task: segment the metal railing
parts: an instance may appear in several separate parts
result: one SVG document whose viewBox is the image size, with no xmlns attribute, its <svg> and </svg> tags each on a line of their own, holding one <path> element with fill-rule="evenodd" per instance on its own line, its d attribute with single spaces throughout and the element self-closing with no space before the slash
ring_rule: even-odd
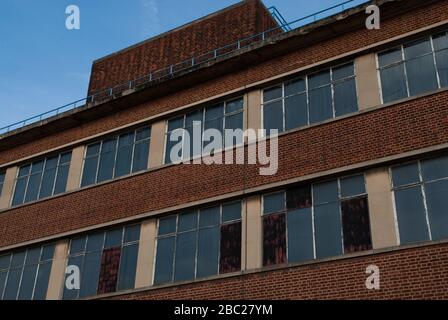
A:
<svg viewBox="0 0 448 320">
<path fill-rule="evenodd" d="M 284 23 L 276 27 L 246 38 L 243 38 L 234 43 L 215 49 L 206 53 L 152 72 L 142 77 L 119 84 L 113 87 L 102 90 L 87 97 L 54 109 L 28 119 L 11 124 L 0 129 L 0 136 L 5 134 L 14 130 L 20 129 L 28 125 L 40 122 L 67 111 L 94 105 L 106 102 L 122 96 L 123 93 L 129 90 L 134 90 L 149 85 L 153 82 L 171 78 L 181 73 L 195 68 L 202 64 L 224 58 L 233 54 L 249 46 L 257 43 L 261 43 L 272 36 L 282 33 L 288 32 L 329 16 L 339 13 L 349 8 L 359 4 L 363 4 L 370 1 L 352 0 L 348 0 L 336 5 L 288 23 Z"/>
</svg>

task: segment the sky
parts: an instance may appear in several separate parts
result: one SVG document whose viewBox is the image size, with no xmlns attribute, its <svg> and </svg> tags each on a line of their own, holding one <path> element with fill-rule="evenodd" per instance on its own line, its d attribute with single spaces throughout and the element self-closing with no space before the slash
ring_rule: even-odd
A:
<svg viewBox="0 0 448 320">
<path fill-rule="evenodd" d="M 238 2 L 238 0 L 191 0 L 187 1 L 169 0 L 1 0 L 0 7 L 0 128 L 42 113 L 85 97 L 87 90 L 92 63 L 94 60 L 174 28 Z M 279 10 L 288 22 L 316 12 L 342 2 L 344 0 L 262 0 L 267 7 L 274 6 Z M 80 30 L 68 30 L 65 25 L 68 16 L 65 12 L 68 5 L 76 5 L 80 10 Z M 357 4 L 364 0 L 356 0 Z"/>
</svg>

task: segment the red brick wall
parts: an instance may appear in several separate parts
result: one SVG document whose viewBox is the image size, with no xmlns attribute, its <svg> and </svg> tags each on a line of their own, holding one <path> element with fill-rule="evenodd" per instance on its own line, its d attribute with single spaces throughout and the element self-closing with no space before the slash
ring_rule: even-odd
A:
<svg viewBox="0 0 448 320">
<path fill-rule="evenodd" d="M 369 31 L 363 29 L 302 49 L 272 60 L 209 82 L 176 93 L 176 94 L 150 101 L 141 105 L 108 115 L 96 121 L 87 123 L 10 149 L 0 153 L 0 165 L 87 137 L 152 116 L 229 91 L 258 81 L 342 54 L 404 33 L 413 31 L 419 28 L 448 19 L 448 7 L 445 0 L 425 8 L 388 20 L 382 21 L 381 30 Z"/>
<path fill-rule="evenodd" d="M 139 78 L 159 69 L 175 64 L 210 51 L 233 43 L 240 39 L 251 36 L 272 28 L 276 26 L 276 22 L 260 1 L 256 0 L 250 0 L 232 8 L 180 29 L 161 36 L 130 49 L 108 57 L 93 64 L 89 89 L 89 93 L 93 93 L 99 90 L 111 87 L 133 79 Z"/>
<path fill-rule="evenodd" d="M 196 165 L 177 165 L 95 187 L 34 204 L 10 210 L 0 215 L 0 247 L 111 221 L 177 205 L 280 181 L 397 154 L 448 142 L 448 90 L 440 93 L 322 125 L 295 132 L 281 137 L 279 143 L 279 172 L 273 176 L 260 176 L 257 165 L 220 165 L 216 166 Z"/>
<path fill-rule="evenodd" d="M 448 299 L 448 244 L 439 244 L 372 255 L 270 271 L 173 287 L 152 290 L 115 297 L 115 299 L 140 299 L 155 300 L 159 299 L 172 300 L 178 299 L 191 300 L 199 299 L 218 300 L 247 299 L 251 300 L 262 299 L 274 300 L 279 299 L 408 299 Z M 378 266 L 380 270 L 380 290 L 366 290 L 365 283 L 367 278 L 366 269 L 371 264 Z"/>
</svg>

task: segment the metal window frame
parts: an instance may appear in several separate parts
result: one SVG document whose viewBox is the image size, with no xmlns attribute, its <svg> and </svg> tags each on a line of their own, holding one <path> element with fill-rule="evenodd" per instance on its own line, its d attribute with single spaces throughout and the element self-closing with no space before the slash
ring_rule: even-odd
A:
<svg viewBox="0 0 448 320">
<path fill-rule="evenodd" d="M 6 176 L 6 172 L 0 172 L 0 178 L 1 176 L 0 183 L 0 198 L 1 196 L 3 191 L 4 181 Z"/>
</svg>

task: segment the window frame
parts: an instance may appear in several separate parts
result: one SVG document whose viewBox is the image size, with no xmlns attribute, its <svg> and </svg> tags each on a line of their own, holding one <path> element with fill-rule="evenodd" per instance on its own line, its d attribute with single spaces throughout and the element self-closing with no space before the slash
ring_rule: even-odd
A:
<svg viewBox="0 0 448 320">
<path fill-rule="evenodd" d="M 394 46 L 380 51 L 375 54 L 376 60 L 377 75 L 377 79 L 379 84 L 379 90 L 381 100 L 381 104 L 394 103 L 403 99 L 407 99 L 420 96 L 430 92 L 440 90 L 447 87 L 442 86 L 441 79 L 436 57 L 436 53 L 444 51 L 448 51 L 448 48 L 441 49 L 435 50 L 434 41 L 434 37 L 441 35 L 448 35 L 448 31 L 442 31 L 434 34 L 405 42 L 399 45 Z M 407 62 L 413 61 L 430 55 L 432 55 L 435 70 L 436 74 L 437 88 L 434 90 L 429 91 L 416 95 L 411 95 L 408 74 L 407 66 Z M 385 103 L 384 97 L 383 86 L 381 75 L 381 71 L 399 65 L 403 65 L 405 81 L 407 96 L 399 99 L 395 99 Z M 406 60 L 405 50 L 405 46 L 410 44 L 428 40 L 428 38 L 430 43 L 431 49 L 431 53 L 426 53 Z M 397 62 L 391 63 L 385 66 L 380 66 L 380 55 L 389 51 L 398 50 L 400 50 L 402 60 Z"/>
<path fill-rule="evenodd" d="M 176 255 L 177 249 L 177 239 L 179 234 L 195 232 L 194 278 L 185 281 L 195 281 L 203 279 L 208 277 L 198 277 L 198 264 L 199 242 L 199 230 L 210 229 L 218 226 L 221 233 L 221 226 L 239 223 L 243 224 L 244 200 L 237 200 L 218 204 L 214 206 L 210 206 L 204 207 L 190 211 L 186 210 L 185 212 L 163 216 L 157 219 L 156 235 L 155 240 L 153 265 L 154 265 L 152 277 L 153 281 L 153 285 L 163 285 L 174 284 L 184 282 L 175 280 Z M 173 256 L 171 280 L 168 282 L 156 283 L 156 265 L 158 254 L 158 243 L 159 239 L 166 239 L 169 238 L 174 238 Z M 218 207 L 219 205 L 219 215 L 220 219 L 218 224 L 210 226 L 200 227 L 200 216 L 201 210 L 205 210 Z M 179 222 L 179 217 L 184 214 L 188 214 L 193 212 L 196 216 L 196 224 L 194 229 L 178 232 Z M 241 204 L 240 218 L 223 222 L 223 207 L 227 205 L 236 204 L 237 203 Z M 160 220 L 166 218 L 175 217 L 176 217 L 176 224 L 174 232 L 161 235 L 159 236 Z M 217 263 L 217 271 L 214 277 L 224 275 L 229 273 L 220 273 L 220 267 L 221 249 L 220 251 L 221 237 L 219 240 Z M 243 262 L 243 257 L 241 257 L 241 269 Z M 242 248 L 242 242 L 241 244 L 241 250 Z"/>
<path fill-rule="evenodd" d="M 173 161 L 167 163 L 166 158 L 168 150 L 168 138 L 169 134 L 177 130 L 183 129 L 182 138 L 183 143 L 185 138 L 186 121 L 187 115 L 191 113 L 196 111 L 200 111 L 202 115 L 201 130 L 202 135 L 204 131 L 204 126 L 206 122 L 206 110 L 210 108 L 219 104 L 223 104 L 223 111 L 222 120 L 223 130 L 227 129 L 226 128 L 226 118 L 239 114 L 243 115 L 242 131 L 245 127 L 244 118 L 244 111 L 246 102 L 245 101 L 244 96 L 238 96 L 233 98 L 222 101 L 218 103 L 206 105 L 206 106 L 190 110 L 183 113 L 179 115 L 168 118 L 165 122 L 164 142 L 163 155 L 163 165 L 172 165 Z M 239 110 L 227 113 L 226 110 L 228 104 L 237 100 L 241 100 L 244 106 Z M 204 143 L 201 141 L 202 148 L 201 153 L 196 155 L 192 155 L 188 158 L 184 158 L 184 145 L 181 151 L 182 154 L 180 158 L 181 162 L 189 161 L 193 160 L 197 158 L 201 158 L 203 154 Z M 182 127 L 169 131 L 169 121 L 181 118 L 182 116 Z M 244 144 L 244 137 L 242 142 L 231 146 L 225 146 L 225 134 L 224 137 L 223 146 L 221 149 L 214 151 L 217 153 L 235 148 Z"/>
<path fill-rule="evenodd" d="M 353 174 L 339 177 L 335 179 L 327 179 L 315 182 L 310 184 L 311 199 L 312 203 L 311 208 L 311 214 L 313 242 L 313 258 L 310 262 L 327 258 L 317 258 L 316 234 L 315 219 L 315 208 L 316 206 L 314 196 L 314 191 L 315 185 L 320 184 L 337 181 L 338 191 L 338 211 L 341 222 L 340 236 L 342 249 L 342 257 L 350 253 L 345 252 L 343 227 L 342 220 L 342 213 L 341 202 L 361 197 L 368 197 L 368 194 L 366 182 L 366 172 Z M 275 214 L 285 214 L 285 222 L 286 230 L 285 234 L 286 238 L 286 265 L 296 263 L 294 262 L 289 262 L 290 251 L 288 243 L 288 212 L 295 210 L 288 210 L 287 205 L 287 191 L 295 187 L 283 189 L 277 191 L 263 194 L 261 198 L 261 218 L 263 223 L 264 217 Z M 341 180 L 359 176 L 363 176 L 364 189 L 364 193 L 348 196 L 342 196 L 341 189 Z M 273 195 L 279 193 L 283 193 L 284 202 L 284 206 L 283 210 L 274 212 L 266 213 L 264 211 L 265 203 L 265 196 Z M 369 228 L 371 231 L 370 210 L 369 212 Z M 264 240 L 264 233 L 262 229 L 261 233 L 262 237 L 262 243 Z M 370 233 L 370 238 L 371 244 L 373 244 L 372 233 Z M 264 256 L 264 252 L 262 248 L 262 257 Z M 307 186 L 307 184 L 303 184 L 299 186 Z M 331 203 L 330 201 L 325 203 Z"/>
<path fill-rule="evenodd" d="M 345 62 L 307 74 L 302 75 L 262 89 L 261 92 L 261 126 L 263 129 L 263 136 L 268 138 L 269 134 L 264 130 L 267 130 L 264 123 L 265 117 L 265 106 L 281 101 L 282 103 L 282 122 L 283 130 L 279 130 L 279 134 L 320 124 L 330 120 L 346 116 L 352 113 L 336 116 L 335 93 L 335 85 L 347 82 L 354 79 L 357 105 L 357 112 L 359 112 L 359 98 L 358 85 L 356 81 L 356 65 L 354 61 L 348 61 L 350 62 Z M 331 98 L 332 118 L 326 119 L 322 121 L 311 123 L 310 118 L 310 92 L 330 85 L 331 93 Z M 286 110 L 285 101 L 289 98 L 295 97 L 302 94 L 306 95 L 307 120 L 305 125 L 289 129 L 286 129 Z M 327 84 L 319 86 L 310 90 L 309 82 L 309 78 L 325 71 L 329 71 L 330 75 L 330 82 Z M 305 90 L 300 92 L 285 96 L 285 86 L 290 83 L 298 80 L 303 80 L 305 84 Z M 353 65 L 354 70 L 353 75 L 339 79 L 334 80 L 333 75 L 333 70 L 347 65 Z M 279 86 L 281 86 L 282 96 L 274 99 L 268 101 L 264 101 L 264 92 Z"/>
<path fill-rule="evenodd" d="M 3 189 L 6 177 L 6 171 L 0 171 L 0 197 L 1 197 L 3 193 Z"/>
<path fill-rule="evenodd" d="M 79 188 L 86 188 L 116 180 L 121 178 L 130 176 L 147 171 L 148 171 L 148 165 L 145 170 L 133 171 L 134 167 L 135 151 L 137 145 L 142 144 L 142 141 L 148 141 L 148 162 L 149 160 L 151 151 L 150 147 L 152 135 L 152 125 L 144 125 L 135 129 L 118 134 L 111 135 L 95 141 L 85 145 L 82 167 L 81 175 L 79 183 Z M 132 155 L 130 165 L 130 173 L 128 174 L 117 177 L 116 175 L 116 171 L 120 137 L 129 133 L 133 132 Z M 99 182 L 98 181 L 98 177 L 103 147 L 105 141 L 116 139 L 115 145 L 115 149 L 114 162 L 112 170 L 112 178 Z M 86 161 L 87 159 L 97 158 L 94 183 L 83 185 L 83 180 Z M 136 141 L 138 130 L 150 129 L 150 133 L 149 137 L 141 140 Z M 98 144 L 99 144 L 99 152 L 92 156 L 87 156 L 88 148 Z"/>
</svg>

